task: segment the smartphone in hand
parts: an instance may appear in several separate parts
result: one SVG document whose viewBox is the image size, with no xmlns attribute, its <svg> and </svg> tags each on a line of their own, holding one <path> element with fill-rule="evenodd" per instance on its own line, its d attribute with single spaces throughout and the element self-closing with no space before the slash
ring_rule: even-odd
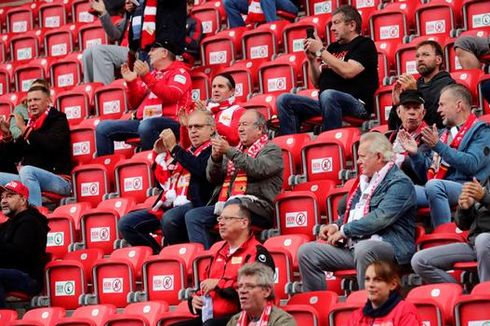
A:
<svg viewBox="0 0 490 326">
<path fill-rule="evenodd" d="M 314 28 L 312 27 L 308 27 L 306 30 L 306 38 L 310 38 L 313 39 L 315 38 L 314 33 Z"/>
</svg>

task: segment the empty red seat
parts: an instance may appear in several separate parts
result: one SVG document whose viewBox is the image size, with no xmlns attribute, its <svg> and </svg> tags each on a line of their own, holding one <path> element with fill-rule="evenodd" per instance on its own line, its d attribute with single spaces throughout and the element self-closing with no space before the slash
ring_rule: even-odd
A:
<svg viewBox="0 0 490 326">
<path fill-rule="evenodd" d="M 65 316 L 65 309 L 60 307 L 50 307 L 48 308 L 39 308 L 30 310 L 25 313 L 21 320 L 13 321 L 9 322 L 8 325 L 22 325 L 26 326 L 28 325 L 32 325 L 55 326 L 56 322 Z"/>
<path fill-rule="evenodd" d="M 101 304 L 99 305 L 85 306 L 77 308 L 73 313 L 71 317 L 66 317 L 57 322 L 55 326 L 86 326 L 105 325 L 106 320 L 112 315 L 116 314 L 116 307 L 111 304 Z"/>
<path fill-rule="evenodd" d="M 464 0 L 462 8 L 463 14 L 463 25 L 466 30 L 478 29 L 482 29 L 490 31 L 490 27 L 489 10 L 488 3 L 484 0 Z"/>
</svg>

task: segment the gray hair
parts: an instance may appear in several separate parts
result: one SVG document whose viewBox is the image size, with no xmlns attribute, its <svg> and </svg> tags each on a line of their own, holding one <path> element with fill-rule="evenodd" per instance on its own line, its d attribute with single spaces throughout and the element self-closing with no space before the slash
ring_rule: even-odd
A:
<svg viewBox="0 0 490 326">
<path fill-rule="evenodd" d="M 368 149 L 369 153 L 380 153 L 382 156 L 385 162 L 391 161 L 393 159 L 394 155 L 392 144 L 390 142 L 382 133 L 376 132 L 370 132 L 363 134 L 360 138 L 360 142 L 370 142 Z"/>
<path fill-rule="evenodd" d="M 205 116 L 205 123 L 212 127 L 215 127 L 216 125 L 215 119 L 211 111 L 208 110 L 196 109 L 189 114 L 189 118 L 193 115 L 197 114 L 201 114 Z"/>
<path fill-rule="evenodd" d="M 261 130 L 263 134 L 267 134 L 268 132 L 267 122 L 263 114 L 257 110 L 255 109 L 250 109 L 246 111 L 251 111 L 255 113 L 256 114 L 256 118 L 255 125 Z"/>
<path fill-rule="evenodd" d="M 244 265 L 239 269 L 238 274 L 238 279 L 244 276 L 252 276 L 256 278 L 258 286 L 267 287 L 271 289 L 271 295 L 266 299 L 271 300 L 274 298 L 274 271 L 268 266 L 262 263 L 256 262 L 252 262 L 254 263 L 249 263 Z"/>
<path fill-rule="evenodd" d="M 450 92 L 451 96 L 455 98 L 457 100 L 461 100 L 467 109 L 471 109 L 472 103 L 472 98 L 471 93 L 466 86 L 463 85 L 458 83 L 454 83 L 456 84 L 451 84 L 446 86 L 441 90 L 440 94 L 447 91 Z"/>
</svg>

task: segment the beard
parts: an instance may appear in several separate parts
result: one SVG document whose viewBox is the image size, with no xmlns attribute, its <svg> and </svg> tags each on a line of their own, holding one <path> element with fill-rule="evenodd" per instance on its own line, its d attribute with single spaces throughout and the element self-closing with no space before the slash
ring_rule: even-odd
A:
<svg viewBox="0 0 490 326">
<path fill-rule="evenodd" d="M 433 66 L 422 65 L 417 67 L 417 71 L 418 71 L 420 75 L 424 77 L 429 75 L 433 73 L 435 71 L 436 67 L 435 65 Z"/>
</svg>

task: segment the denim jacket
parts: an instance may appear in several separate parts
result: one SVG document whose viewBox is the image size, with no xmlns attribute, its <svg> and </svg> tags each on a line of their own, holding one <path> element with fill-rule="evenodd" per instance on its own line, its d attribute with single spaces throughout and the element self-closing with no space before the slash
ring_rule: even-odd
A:
<svg viewBox="0 0 490 326">
<path fill-rule="evenodd" d="M 433 151 L 424 151 L 424 146 L 421 146 L 416 154 L 411 156 L 413 168 L 422 180 L 427 180 L 426 173 L 432 162 L 433 152 L 437 152 L 445 162 L 451 165 L 444 179 L 461 183 L 471 180 L 474 176 L 481 181 L 486 180 L 490 174 L 490 126 L 482 121 L 477 121 L 473 127 L 466 133 L 457 150 L 439 141 L 433 149 Z"/>
<path fill-rule="evenodd" d="M 361 219 L 347 223 L 343 227 L 343 232 L 347 237 L 355 239 L 365 239 L 375 234 L 383 238 L 381 239 L 391 244 L 394 249 L 396 259 L 399 264 L 408 264 L 415 251 L 415 230 L 416 198 L 414 186 L 412 182 L 397 166 L 393 166 L 388 172 L 383 180 L 378 186 L 372 196 L 370 202 L 369 213 Z M 352 201 L 353 206 L 357 203 L 362 192 L 358 189 Z M 339 220 L 336 222 L 339 227 L 343 224 L 344 214 L 342 214 Z"/>
</svg>

